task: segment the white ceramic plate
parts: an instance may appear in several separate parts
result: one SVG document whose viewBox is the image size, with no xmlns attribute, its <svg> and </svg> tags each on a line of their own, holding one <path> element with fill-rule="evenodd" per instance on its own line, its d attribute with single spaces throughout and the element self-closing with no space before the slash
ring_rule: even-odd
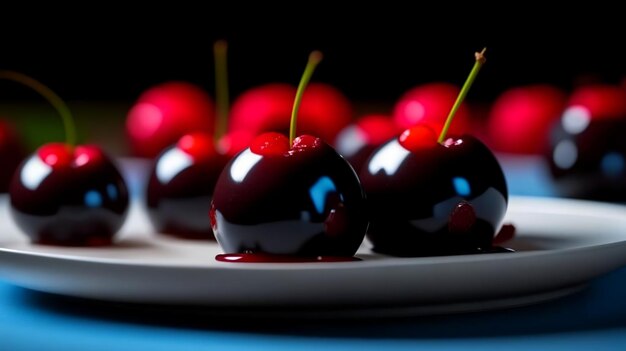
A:
<svg viewBox="0 0 626 351">
<path fill-rule="evenodd" d="M 358 255 L 364 261 L 332 263 L 222 263 L 213 258 L 221 251 L 216 243 L 187 241 L 154 234 L 141 207 L 134 204 L 117 246 L 106 248 L 70 248 L 30 245 L 8 217 L 7 199 L 3 196 L 0 200 L 0 277 L 20 286 L 40 291 L 94 299 L 179 306 L 201 306 L 203 310 L 219 314 L 288 317 L 326 317 L 397 316 L 483 310 L 529 304 L 562 296 L 577 290 L 592 279 L 626 264 L 626 206 L 558 199 L 512 197 L 506 221 L 517 226 L 518 236 L 506 245 L 518 251 L 513 253 L 417 258 L 397 258 L 373 254 L 365 242 Z"/>
</svg>

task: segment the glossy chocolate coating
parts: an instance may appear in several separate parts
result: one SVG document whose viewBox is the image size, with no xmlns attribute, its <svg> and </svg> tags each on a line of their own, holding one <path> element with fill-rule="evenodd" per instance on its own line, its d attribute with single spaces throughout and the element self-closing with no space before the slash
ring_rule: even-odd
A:
<svg viewBox="0 0 626 351">
<path fill-rule="evenodd" d="M 586 121 L 584 114 L 578 116 L 578 122 L 567 122 L 568 111 L 553 127 L 550 142 L 551 148 L 546 156 L 559 193 L 563 196 L 608 201 L 626 201 L 626 139 L 623 134 L 626 129 L 626 116 L 618 116 L 611 118 L 594 118 L 588 115 Z"/>
<path fill-rule="evenodd" d="M 318 147 L 288 154 L 260 156 L 246 149 L 229 162 L 220 176 L 216 185 L 211 212 L 213 227 L 218 241 L 225 253 L 256 253 L 305 256 L 353 256 L 363 240 L 367 226 L 367 219 L 364 213 L 364 195 L 357 176 L 352 168 L 333 148 L 322 142 Z"/>
<path fill-rule="evenodd" d="M 416 256 L 470 253 L 490 250 L 494 236 L 501 226 L 508 202 L 508 192 L 503 172 L 495 157 L 483 143 L 471 136 L 464 136 L 460 139 L 456 139 L 458 144 L 447 147 L 437 143 L 414 152 L 405 149 L 395 137 L 375 151 L 361 171 L 360 178 L 368 199 L 368 210 L 370 221 L 368 236 L 377 252 L 400 256 Z"/>
<path fill-rule="evenodd" d="M 157 232 L 189 239 L 214 239 L 209 216 L 209 210 L 216 181 L 227 160 L 226 156 L 216 154 L 212 154 L 213 157 L 194 157 L 183 151 L 175 145 L 165 150 L 155 161 L 151 171 L 146 194 L 146 200 L 149 217 Z"/>
<path fill-rule="evenodd" d="M 89 164 L 76 167 L 53 168 L 42 161 L 39 155 L 35 153 L 27 158 L 16 172 L 10 187 L 11 214 L 16 223 L 33 242 L 42 244 L 74 246 L 100 246 L 112 243 L 114 236 L 124 223 L 127 213 L 129 201 L 127 186 L 119 171 L 109 158 L 105 156 Z"/>
</svg>

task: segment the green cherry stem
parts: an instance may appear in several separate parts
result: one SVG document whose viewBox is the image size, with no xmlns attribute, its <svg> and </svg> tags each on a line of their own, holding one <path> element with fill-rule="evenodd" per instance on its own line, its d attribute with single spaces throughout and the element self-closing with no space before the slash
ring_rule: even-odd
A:
<svg viewBox="0 0 626 351">
<path fill-rule="evenodd" d="M 451 124 L 452 120 L 466 96 L 482 66 L 486 61 L 485 55 L 486 47 L 480 52 L 475 52 L 475 63 L 460 92 L 456 100 L 449 113 L 438 140 L 439 143 L 443 143 L 445 139 L 446 135 Z"/>
<path fill-rule="evenodd" d="M 24 74 L 18 72 L 7 70 L 0 70 L 0 79 L 10 80 L 24 85 L 36 91 L 43 97 L 55 108 L 62 119 L 64 126 L 66 139 L 66 143 L 72 146 L 76 146 L 76 131 L 73 117 L 66 103 L 55 93 L 49 88 L 40 82 Z"/>
<path fill-rule="evenodd" d="M 227 42 L 224 40 L 220 40 L 214 43 L 215 74 L 216 92 L 216 113 L 215 140 L 218 141 L 226 132 L 228 120 L 229 104 L 229 93 L 227 67 Z"/>
<path fill-rule="evenodd" d="M 322 53 L 318 51 L 313 51 L 310 55 L 305 69 L 297 89 L 292 111 L 290 126 L 289 142 L 290 148 L 293 144 L 293 141 L 296 136 L 296 131 L 297 117 L 298 113 L 301 103 L 304 92 L 316 67 L 322 59 L 323 57 Z"/>
</svg>

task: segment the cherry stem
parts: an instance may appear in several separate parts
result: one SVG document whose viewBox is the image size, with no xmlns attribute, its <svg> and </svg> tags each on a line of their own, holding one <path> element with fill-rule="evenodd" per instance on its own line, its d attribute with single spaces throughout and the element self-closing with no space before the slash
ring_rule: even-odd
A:
<svg viewBox="0 0 626 351">
<path fill-rule="evenodd" d="M 293 106 L 290 125 L 289 143 L 290 147 L 291 147 L 296 136 L 296 131 L 297 117 L 300 106 L 305 89 L 308 84 L 313 73 L 316 67 L 322 59 L 323 57 L 322 53 L 318 51 L 313 51 L 309 56 L 309 58 L 303 74 L 299 84 L 297 90 Z"/>
<path fill-rule="evenodd" d="M 216 113 L 215 140 L 217 141 L 226 133 L 228 120 L 229 104 L 229 96 L 227 64 L 227 42 L 224 40 L 220 40 L 214 43 L 215 74 L 216 78 Z"/>
<path fill-rule="evenodd" d="M 480 52 L 475 52 L 475 63 L 460 92 L 453 106 L 449 113 L 438 140 L 439 143 L 443 143 L 445 139 L 447 133 L 452 121 L 456 113 L 460 107 L 468 92 L 472 85 L 482 66 L 486 61 L 485 55 L 486 47 Z"/>
<path fill-rule="evenodd" d="M 76 130 L 73 117 L 66 103 L 52 90 L 40 82 L 24 74 L 18 72 L 7 70 L 0 70 L 0 79 L 4 79 L 16 82 L 24 85 L 36 91 L 50 103 L 56 110 L 61 117 L 63 121 L 66 139 L 66 143 L 72 146 L 76 146 Z"/>
</svg>

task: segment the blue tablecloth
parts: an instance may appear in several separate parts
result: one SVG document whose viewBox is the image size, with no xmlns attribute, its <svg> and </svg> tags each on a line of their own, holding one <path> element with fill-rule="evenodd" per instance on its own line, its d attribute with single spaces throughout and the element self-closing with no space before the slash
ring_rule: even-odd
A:
<svg viewBox="0 0 626 351">
<path fill-rule="evenodd" d="M 187 311 L 167 310 L 145 306 L 88 301 L 33 292 L 12 285 L 8 282 L 0 280 L 0 351 L 27 350 L 149 350 L 153 351 L 164 350 L 326 350 L 445 350 L 460 349 L 501 350 L 558 349 L 579 350 L 626 349 L 626 267 L 593 281 L 587 289 L 562 299 L 527 307 L 480 313 L 394 319 L 343 321 L 280 321 L 221 319 Z M 511 193 L 549 197 L 554 195 L 544 168 L 529 169 L 528 163 L 509 162 L 505 164 Z"/>
</svg>

